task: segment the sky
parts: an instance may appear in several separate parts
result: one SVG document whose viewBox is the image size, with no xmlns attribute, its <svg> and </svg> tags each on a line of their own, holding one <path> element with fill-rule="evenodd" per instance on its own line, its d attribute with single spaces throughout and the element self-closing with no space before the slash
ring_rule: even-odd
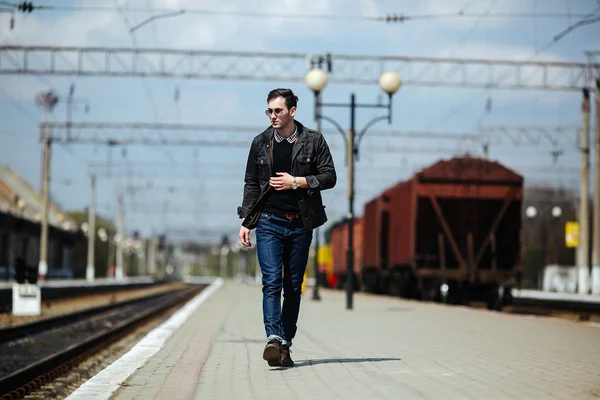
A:
<svg viewBox="0 0 600 400">
<path fill-rule="evenodd" d="M 44 112 L 34 101 L 36 94 L 53 88 L 60 98 L 50 117 L 54 123 L 67 121 L 66 100 L 71 84 L 76 88 L 72 117 L 74 122 L 173 123 L 248 127 L 237 131 L 220 129 L 197 131 L 79 131 L 79 137 L 207 140 L 212 146 L 134 145 L 111 147 L 78 143 L 52 145 L 51 195 L 64 210 L 81 210 L 90 203 L 90 174 L 97 175 L 97 210 L 102 217 L 117 219 L 117 194 L 124 194 L 127 233 L 137 230 L 144 236 L 166 233 L 173 239 L 212 240 L 226 234 L 235 240 L 240 223 L 235 210 L 242 200 L 244 168 L 251 139 L 270 124 L 264 114 L 267 92 L 276 87 L 290 87 L 299 97 L 297 120 L 314 129 L 314 95 L 303 83 L 286 80 L 240 80 L 94 76 L 0 75 L 0 161 L 18 172 L 36 188 L 40 188 L 41 152 L 38 129 Z M 600 16 L 600 0 L 306 0 L 191 1 L 184 0 L 46 1 L 33 3 L 60 8 L 15 14 L 14 30 L 10 30 L 10 13 L 0 13 L 0 42 L 4 45 L 21 45 L 168 49 L 281 53 L 443 57 L 522 61 L 553 61 L 586 62 L 585 50 L 599 50 L 600 23 L 580 26 L 556 42 L 552 39 L 589 12 Z M 393 97 L 392 123 L 380 122 L 369 129 L 361 141 L 355 176 L 355 211 L 361 216 L 364 203 L 382 191 L 436 161 L 465 153 L 481 155 L 481 145 L 453 138 L 457 134 L 479 134 L 484 128 L 520 125 L 544 127 L 551 131 L 558 126 L 567 126 L 556 147 L 546 138 L 516 141 L 501 133 L 494 137 L 501 140 L 490 147 L 489 157 L 524 175 L 527 186 L 542 184 L 578 189 L 581 160 L 576 131 L 582 124 L 580 91 L 505 90 L 463 87 L 427 87 L 405 83 Z M 335 188 L 323 193 L 330 224 L 348 213 L 347 176 L 342 135 L 325 120 L 321 128 L 332 151 L 339 180 Z M 324 102 L 349 102 L 352 92 L 360 103 L 375 103 L 383 92 L 376 84 L 330 83 L 322 94 Z M 414 16 L 453 14 L 445 18 L 418 18 L 397 24 L 365 19 L 393 13 Z M 347 130 L 350 122 L 349 108 L 325 108 L 322 112 Z M 244 71 L 282 71 L 276 57 L 269 57 Z M 386 110 L 357 109 L 356 125 L 359 129 Z M 130 32 L 130 28 L 159 13 L 184 9 L 195 11 L 167 18 L 156 19 Z M 230 68 L 222 57 L 205 66 L 217 72 Z M 447 68 L 435 78 L 439 81 L 452 78 Z M 562 155 L 554 162 L 551 150 L 562 150 Z M 33 66 L 43 61 L 34 57 L 27 61 Z M 345 72 L 360 78 L 361 71 Z M 421 74 L 416 64 L 410 74 Z M 334 72 L 342 65 L 334 61 Z M 565 79 L 555 74 L 549 79 Z"/>
</svg>

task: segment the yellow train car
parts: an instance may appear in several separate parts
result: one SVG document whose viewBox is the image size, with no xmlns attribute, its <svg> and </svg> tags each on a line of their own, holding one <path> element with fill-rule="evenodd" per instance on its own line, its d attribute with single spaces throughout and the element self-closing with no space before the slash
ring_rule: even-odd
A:
<svg viewBox="0 0 600 400">
<path fill-rule="evenodd" d="M 333 270 L 332 255 L 331 251 L 331 247 L 328 245 L 323 245 L 319 246 L 318 255 L 319 266 L 318 267 L 319 273 L 322 277 L 324 275 L 328 282 Z M 305 291 L 309 268 L 307 267 L 306 269 L 302 286 L 302 293 L 306 292 Z"/>
<path fill-rule="evenodd" d="M 324 274 L 328 278 L 333 272 L 333 267 L 331 245 L 323 245 L 319 247 L 318 255 L 319 265 L 319 273 Z"/>
</svg>

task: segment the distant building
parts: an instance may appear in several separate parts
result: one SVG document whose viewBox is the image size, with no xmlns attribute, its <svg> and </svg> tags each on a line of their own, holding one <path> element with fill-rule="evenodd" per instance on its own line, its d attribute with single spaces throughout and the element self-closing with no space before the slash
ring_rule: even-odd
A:
<svg viewBox="0 0 600 400">
<path fill-rule="evenodd" d="M 38 192 L 10 167 L 0 164 L 0 280 L 14 280 L 14 264 L 18 257 L 22 257 L 28 266 L 37 266 L 39 262 L 40 239 L 41 233 L 41 221 L 43 210 L 42 194 Z M 84 240 L 84 236 L 74 222 L 68 218 L 66 214 L 55 205 L 50 203 L 49 208 L 48 270 L 47 279 L 72 277 L 72 267 L 70 263 L 70 251 L 77 240 Z"/>
</svg>

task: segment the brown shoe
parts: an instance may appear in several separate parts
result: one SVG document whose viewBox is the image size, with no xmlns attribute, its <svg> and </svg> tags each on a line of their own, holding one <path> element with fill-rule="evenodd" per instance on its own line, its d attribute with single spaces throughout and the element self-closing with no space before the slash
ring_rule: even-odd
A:
<svg viewBox="0 0 600 400">
<path fill-rule="evenodd" d="M 282 366 L 281 351 L 281 344 L 278 340 L 274 339 L 269 341 L 265 347 L 263 353 L 263 359 L 267 361 L 269 366 Z"/>
<path fill-rule="evenodd" d="M 282 344 L 281 348 L 281 352 L 282 366 L 285 367 L 293 367 L 295 364 L 291 357 L 291 349 L 287 346 Z"/>
</svg>

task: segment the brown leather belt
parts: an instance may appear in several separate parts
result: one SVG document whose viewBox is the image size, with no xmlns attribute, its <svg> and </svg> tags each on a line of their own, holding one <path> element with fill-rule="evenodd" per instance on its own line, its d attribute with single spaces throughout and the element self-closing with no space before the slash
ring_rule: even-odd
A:
<svg viewBox="0 0 600 400">
<path fill-rule="evenodd" d="M 285 214 L 272 214 L 274 215 L 281 218 L 292 219 L 296 219 L 301 217 L 301 215 L 296 213 L 287 213 Z"/>
</svg>

